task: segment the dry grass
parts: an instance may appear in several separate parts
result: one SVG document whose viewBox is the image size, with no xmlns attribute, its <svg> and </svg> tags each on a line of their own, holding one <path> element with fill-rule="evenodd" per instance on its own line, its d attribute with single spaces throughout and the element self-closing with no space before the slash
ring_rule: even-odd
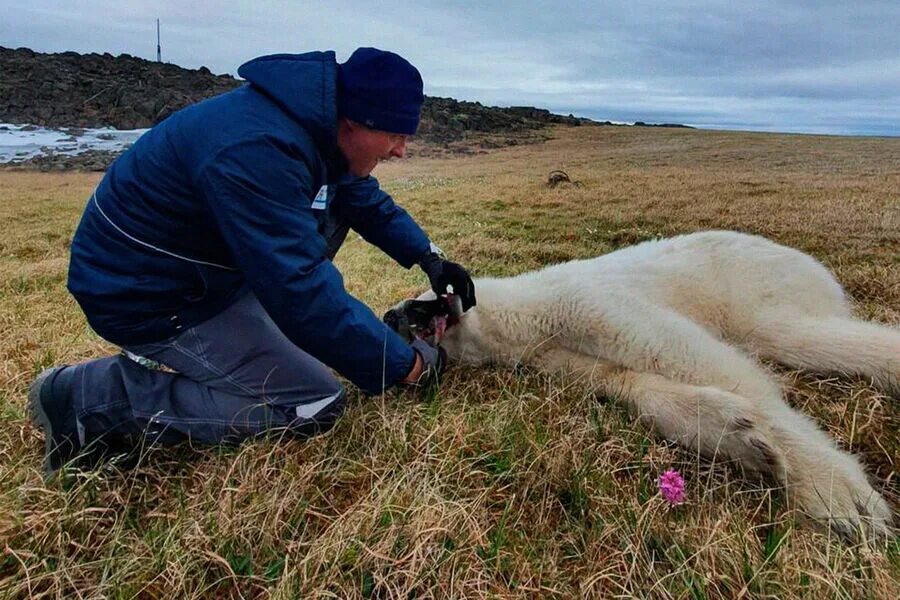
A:
<svg viewBox="0 0 900 600">
<path fill-rule="evenodd" d="M 5 422 L 0 439 L 0 597 L 166 598 L 229 597 L 428 598 L 529 597 L 752 598 L 900 598 L 900 543 L 875 549 L 845 547 L 815 529 L 795 524 L 776 493 L 742 481 L 735 473 L 657 441 L 614 405 L 598 403 L 566 379 L 502 371 L 452 371 L 438 395 L 423 402 L 409 396 L 357 397 L 332 433 L 307 442 L 269 439 L 230 449 L 153 451 L 136 470 L 73 474 L 47 487 L 40 478 L 41 441 L 24 416 L 26 384 L 43 367 L 112 351 L 92 334 L 64 288 L 67 244 L 96 175 L 0 172 L 0 406 Z M 382 182 L 448 252 L 479 274 L 512 274 L 550 262 L 602 253 L 652 237 L 715 227 L 760 233 L 812 253 L 833 268 L 864 316 L 900 326 L 900 141 L 628 128 L 559 129 L 548 143 L 453 159 L 421 158 L 380 167 Z M 813 415 L 845 445 L 860 453 L 896 509 L 899 500 L 900 406 L 863 383 L 783 371 L 790 401 Z M 338 257 L 350 289 L 380 312 L 399 298 L 421 291 L 423 276 L 390 266 L 389 260 L 354 238 Z M 688 480 L 688 504 L 671 509 L 656 495 L 655 477 L 667 468 L 678 467 Z M 563 168 L 581 185 L 544 186 L 548 172 Z"/>
</svg>

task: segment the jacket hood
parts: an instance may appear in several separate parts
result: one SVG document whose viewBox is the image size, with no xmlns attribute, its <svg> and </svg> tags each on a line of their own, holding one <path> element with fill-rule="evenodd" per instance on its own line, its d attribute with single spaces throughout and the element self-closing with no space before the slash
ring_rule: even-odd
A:
<svg viewBox="0 0 900 600">
<path fill-rule="evenodd" d="M 238 71 L 238 75 L 269 96 L 285 111 L 308 131 L 318 145 L 330 155 L 336 147 L 337 125 L 336 92 L 337 82 L 337 70 L 335 53 L 330 51 L 299 54 L 275 54 L 258 57 L 241 65 Z"/>
</svg>

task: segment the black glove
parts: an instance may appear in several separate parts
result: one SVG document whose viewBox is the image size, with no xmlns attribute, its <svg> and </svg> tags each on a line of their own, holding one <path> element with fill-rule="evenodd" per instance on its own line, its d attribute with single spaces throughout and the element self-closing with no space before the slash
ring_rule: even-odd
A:
<svg viewBox="0 0 900 600">
<path fill-rule="evenodd" d="M 447 286 L 452 286 L 454 295 L 460 297 L 463 312 L 476 305 L 475 289 L 473 281 L 467 271 L 459 264 L 442 259 L 437 253 L 430 252 L 418 263 L 429 278 L 433 290 L 439 297 L 448 293 Z"/>
<path fill-rule="evenodd" d="M 422 373 L 417 382 L 412 385 L 427 387 L 437 384 L 441 376 L 446 369 L 447 359 L 446 351 L 439 346 L 436 347 L 429 344 L 423 339 L 417 338 L 410 343 L 410 345 L 422 359 Z"/>
</svg>

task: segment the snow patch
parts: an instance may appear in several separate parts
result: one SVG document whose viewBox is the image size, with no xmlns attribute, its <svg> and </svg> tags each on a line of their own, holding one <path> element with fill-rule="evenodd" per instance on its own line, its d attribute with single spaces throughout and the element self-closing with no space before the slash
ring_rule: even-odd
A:
<svg viewBox="0 0 900 600">
<path fill-rule="evenodd" d="M 75 127 L 51 128 L 32 125 L 20 125 L 0 123 L 0 163 L 19 163 L 38 156 L 51 154 L 73 156 L 92 150 L 111 151 L 121 150 L 132 144 L 149 129 L 119 130 L 111 128 L 79 128 Z"/>
</svg>

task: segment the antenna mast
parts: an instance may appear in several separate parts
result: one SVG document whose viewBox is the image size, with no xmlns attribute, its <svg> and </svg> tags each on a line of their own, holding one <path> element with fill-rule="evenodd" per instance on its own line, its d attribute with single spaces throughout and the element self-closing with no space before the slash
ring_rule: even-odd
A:
<svg viewBox="0 0 900 600">
<path fill-rule="evenodd" d="M 161 55 L 160 34 L 160 22 L 158 18 L 157 19 L 157 62 L 161 62 Z"/>
</svg>

